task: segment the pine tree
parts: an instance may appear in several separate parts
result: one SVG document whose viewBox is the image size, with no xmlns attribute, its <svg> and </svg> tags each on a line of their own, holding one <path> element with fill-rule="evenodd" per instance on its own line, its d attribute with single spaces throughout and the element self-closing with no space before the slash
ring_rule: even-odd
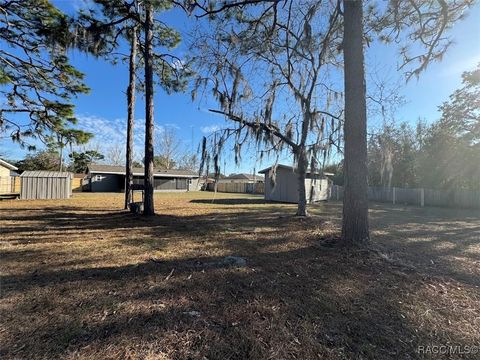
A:
<svg viewBox="0 0 480 360">
<path fill-rule="evenodd" d="M 131 200 L 129 188 L 133 181 L 132 170 L 132 151 L 136 84 L 137 54 L 140 56 L 138 62 L 143 62 L 146 71 L 144 82 L 140 81 L 139 87 L 145 94 L 147 112 L 146 119 L 145 159 L 153 162 L 153 139 L 154 135 L 153 112 L 153 91 L 154 85 L 159 85 L 168 93 L 176 91 L 182 91 L 186 85 L 186 80 L 190 73 L 188 67 L 177 57 L 164 51 L 173 49 L 180 42 L 180 35 L 174 30 L 158 19 L 159 14 L 172 6 L 170 1 L 142 1 L 144 2 L 118 0 L 114 1 L 100 0 L 95 0 L 97 7 L 84 12 L 80 15 L 77 38 L 78 46 L 86 51 L 92 52 L 100 56 L 110 58 L 115 62 L 119 60 L 115 53 L 123 38 L 127 40 L 130 48 L 129 63 L 129 83 L 127 89 L 127 106 L 128 110 L 126 152 L 126 179 L 125 208 Z M 145 164 L 145 215 L 153 214 L 153 170 L 148 170 L 152 165 Z M 147 45 L 146 29 L 151 29 L 150 46 Z M 144 34 L 143 41 L 141 34 L 142 29 Z M 152 16 L 151 23 L 148 15 Z"/>
<path fill-rule="evenodd" d="M 7 100 L 0 105 L 0 133 L 5 133 L 23 146 L 35 147 L 29 145 L 28 137 L 35 137 L 45 141 L 46 137 L 64 132 L 77 122 L 74 116 L 74 107 L 70 100 L 78 94 L 85 93 L 89 90 L 83 83 L 83 75 L 69 63 L 66 52 L 71 43 L 72 35 L 69 31 L 69 18 L 46 0 L 27 0 L 23 1 L 7 1 L 0 4 L 0 76 L 0 96 Z M 78 142 L 85 138 L 85 133 L 78 131 L 68 131 L 70 136 L 79 136 L 74 141 Z"/>
<path fill-rule="evenodd" d="M 69 167 L 69 170 L 75 173 L 85 173 L 89 165 L 99 160 L 104 159 L 104 156 L 95 150 L 87 150 L 83 152 L 79 152 L 73 151 L 69 156 L 71 163 Z"/>
<path fill-rule="evenodd" d="M 440 61 L 452 42 L 445 33 L 455 21 L 462 19 L 464 11 L 474 2 L 470 0 L 456 1 L 451 3 L 441 0 L 420 2 L 412 1 L 389 1 L 385 9 L 371 5 L 367 7 L 365 20 L 363 16 L 364 1 L 360 0 L 344 0 L 344 49 L 345 79 L 345 124 L 344 128 L 345 146 L 345 156 L 344 160 L 345 182 L 343 205 L 342 240 L 345 245 L 363 245 L 369 241 L 367 193 L 368 189 L 367 158 L 367 143 L 366 132 L 367 122 L 365 100 L 365 73 L 363 67 L 364 40 L 371 40 L 362 24 L 367 23 L 367 29 L 372 30 L 379 40 L 389 43 L 394 41 L 405 43 L 400 49 L 402 61 L 400 68 L 404 72 L 408 81 L 413 76 L 418 77 L 432 61 Z M 415 55 L 411 55 L 410 48 L 412 43 L 416 43 L 420 48 Z"/>
<path fill-rule="evenodd" d="M 152 57 L 153 43 L 153 6 L 147 3 L 144 27 L 144 34 L 145 38 L 144 42 L 145 76 L 145 161 L 144 183 L 145 185 L 144 210 L 144 215 L 149 216 L 155 214 L 153 192 L 154 194 L 154 149 L 153 145 L 154 139 L 154 106 L 153 99 L 154 95 L 153 80 L 153 62 Z"/>
<path fill-rule="evenodd" d="M 345 96 L 345 110 L 344 133 L 345 138 L 344 155 L 344 198 L 342 230 L 342 241 L 348 245 L 368 243 L 369 239 L 368 212 L 368 202 L 367 139 L 366 135 L 367 125 L 366 102 L 366 92 L 363 47 L 363 4 L 362 0 L 350 1 L 346 0 L 344 4 L 344 34 L 343 41 Z"/>
<path fill-rule="evenodd" d="M 125 201 L 124 208 L 127 209 L 129 204 L 131 203 L 133 199 L 131 189 L 133 182 L 133 152 L 134 126 L 136 90 L 136 78 L 135 80 L 136 73 L 137 51 L 137 26 L 133 26 L 131 29 L 131 33 L 129 63 L 129 82 L 127 90 L 127 128 L 126 151 L 126 172 L 125 195 Z"/>
</svg>

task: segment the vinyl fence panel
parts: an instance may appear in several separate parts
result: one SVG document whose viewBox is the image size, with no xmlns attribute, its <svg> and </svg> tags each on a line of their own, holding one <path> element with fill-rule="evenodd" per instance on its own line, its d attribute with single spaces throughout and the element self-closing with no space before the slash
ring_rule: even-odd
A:
<svg viewBox="0 0 480 360">
<path fill-rule="evenodd" d="M 418 189 L 396 188 L 369 187 L 368 192 L 368 200 L 375 202 L 381 202 L 419 206 L 449 207 L 456 208 L 465 208 L 480 209 L 480 191 L 474 191 L 459 189 L 441 190 L 416 188 Z M 339 200 L 343 199 L 343 186 L 333 185 L 330 199 Z"/>
</svg>

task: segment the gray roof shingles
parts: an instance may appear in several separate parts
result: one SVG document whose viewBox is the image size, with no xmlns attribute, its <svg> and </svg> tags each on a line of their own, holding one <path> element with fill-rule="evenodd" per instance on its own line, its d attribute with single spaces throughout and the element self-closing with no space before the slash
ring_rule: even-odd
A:
<svg viewBox="0 0 480 360">
<path fill-rule="evenodd" d="M 92 173 L 112 173 L 125 174 L 126 170 L 125 166 L 103 165 L 97 165 L 93 164 L 88 166 L 89 172 Z M 154 175 L 185 176 L 198 177 L 198 173 L 189 170 L 171 169 L 166 169 L 154 168 Z M 144 168 L 133 168 L 133 174 L 144 174 Z"/>
</svg>

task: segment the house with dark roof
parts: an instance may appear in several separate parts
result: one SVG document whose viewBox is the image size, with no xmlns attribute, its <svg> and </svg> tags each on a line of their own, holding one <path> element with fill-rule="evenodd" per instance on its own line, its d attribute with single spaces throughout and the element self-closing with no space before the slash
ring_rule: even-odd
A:
<svg viewBox="0 0 480 360">
<path fill-rule="evenodd" d="M 88 166 L 86 173 L 86 177 L 84 185 L 85 190 L 93 192 L 122 192 L 125 188 L 125 184 L 126 170 L 125 166 L 99 165 L 92 164 Z M 154 191 L 194 191 L 199 190 L 199 178 L 198 173 L 189 170 L 171 169 L 166 169 L 154 168 Z M 133 168 L 134 184 L 144 184 L 144 168 Z"/>
<path fill-rule="evenodd" d="M 232 174 L 224 178 L 218 180 L 218 183 L 252 183 L 263 182 L 264 180 L 263 176 L 261 176 L 253 174 L 240 173 L 238 174 Z"/>
</svg>

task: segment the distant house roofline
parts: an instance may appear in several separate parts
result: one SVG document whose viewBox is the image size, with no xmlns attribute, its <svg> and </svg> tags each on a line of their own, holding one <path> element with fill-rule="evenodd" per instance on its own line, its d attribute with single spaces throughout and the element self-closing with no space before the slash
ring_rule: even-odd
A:
<svg viewBox="0 0 480 360">
<path fill-rule="evenodd" d="M 238 173 L 240 174 L 232 174 L 226 177 L 221 179 L 222 180 L 248 180 L 252 181 L 259 180 L 263 180 L 261 176 L 252 174 L 242 173 Z"/>
<path fill-rule="evenodd" d="M 4 167 L 5 167 L 10 170 L 17 171 L 18 169 L 18 168 L 11 164 L 1 159 L 0 160 L 0 165 Z"/>
<path fill-rule="evenodd" d="M 126 166 L 104 165 L 100 165 L 92 164 L 87 167 L 87 172 L 91 174 L 103 174 L 126 175 Z M 175 177 L 194 178 L 199 177 L 198 173 L 189 170 L 171 169 L 158 169 L 154 169 L 154 176 L 169 177 Z M 144 176 L 144 168 L 137 168 L 133 168 L 133 176 Z"/>
</svg>

